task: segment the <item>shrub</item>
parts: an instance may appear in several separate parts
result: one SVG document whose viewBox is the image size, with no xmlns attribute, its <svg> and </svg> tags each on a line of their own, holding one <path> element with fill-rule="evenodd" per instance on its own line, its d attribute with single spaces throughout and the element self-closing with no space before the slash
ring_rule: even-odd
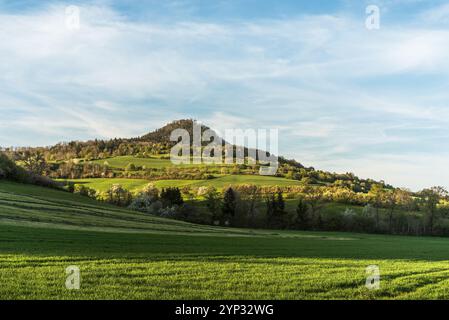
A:
<svg viewBox="0 0 449 320">
<path fill-rule="evenodd" d="M 125 168 L 126 171 L 136 171 L 137 168 L 136 167 L 133 163 L 129 163 Z"/>
<path fill-rule="evenodd" d="M 0 153 L 0 179 L 6 179 L 19 182 L 37 185 L 47 187 L 61 189 L 61 184 L 49 178 L 38 175 L 31 172 L 28 172 L 24 169 L 16 165 L 8 156 L 1 152 Z"/>
<path fill-rule="evenodd" d="M 91 198 L 96 199 L 97 195 L 97 191 L 95 189 L 89 188 L 81 184 L 76 184 L 73 189 L 73 193 L 78 194 L 84 196 L 86 196 Z"/>
<path fill-rule="evenodd" d="M 154 198 L 148 195 L 143 194 L 136 198 L 132 201 L 128 208 L 132 210 L 148 213 L 149 213 L 151 207 L 154 202 Z"/>
<path fill-rule="evenodd" d="M 166 207 L 161 209 L 160 214 L 161 217 L 168 218 L 175 218 L 177 217 L 179 208 L 176 206 L 169 206 L 171 207 Z"/>
<path fill-rule="evenodd" d="M 0 179 L 7 179 L 24 182 L 22 180 L 26 179 L 26 174 L 25 170 L 22 169 L 17 166 L 12 160 L 8 158 L 8 156 L 3 153 L 0 152 Z"/>
</svg>

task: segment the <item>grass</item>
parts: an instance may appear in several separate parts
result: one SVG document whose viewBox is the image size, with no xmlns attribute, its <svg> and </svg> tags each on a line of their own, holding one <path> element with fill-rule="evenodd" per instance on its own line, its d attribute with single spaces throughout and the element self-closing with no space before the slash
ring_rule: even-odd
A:
<svg viewBox="0 0 449 320">
<path fill-rule="evenodd" d="M 0 181 L 0 298 L 5 299 L 444 299 L 449 298 L 449 260 L 448 255 L 449 239 L 439 238 L 389 236 L 323 232 L 260 231 L 208 227 L 154 217 L 132 212 L 59 191 Z M 365 288 L 365 268 L 371 264 L 379 265 L 381 274 L 380 290 L 371 291 Z M 81 290 L 65 290 L 65 268 L 76 264 L 81 270 Z"/>
<path fill-rule="evenodd" d="M 141 167 L 145 166 L 148 170 L 150 168 L 157 169 L 162 169 L 175 166 L 177 167 L 181 166 L 182 167 L 203 167 L 207 165 L 189 164 L 175 165 L 168 159 L 163 159 L 155 157 L 149 158 L 140 158 L 132 156 L 119 156 L 111 158 L 91 161 L 103 165 L 106 161 L 110 167 L 116 169 L 124 169 L 127 165 L 131 163 L 137 166 Z M 164 156 L 169 156 L 168 154 Z"/>
<path fill-rule="evenodd" d="M 124 169 L 128 164 L 132 163 L 137 166 L 146 166 L 146 168 L 155 168 L 159 169 L 164 168 L 168 166 L 172 166 L 173 165 L 170 160 L 165 159 L 149 158 L 139 158 L 131 156 L 117 156 L 119 157 L 107 158 L 109 159 L 96 160 L 92 161 L 93 163 L 104 164 L 106 161 L 111 168 L 120 169 Z"/>
</svg>

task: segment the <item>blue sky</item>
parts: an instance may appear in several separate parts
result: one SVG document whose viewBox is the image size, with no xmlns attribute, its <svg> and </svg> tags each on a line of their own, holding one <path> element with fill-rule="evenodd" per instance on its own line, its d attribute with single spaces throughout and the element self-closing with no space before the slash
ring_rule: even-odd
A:
<svg viewBox="0 0 449 320">
<path fill-rule="evenodd" d="M 434 185 L 449 186 L 449 89 L 449 4 L 442 1 L 400 0 L 365 1 L 282 1 L 228 0 L 206 1 L 181 0 L 169 1 L 0 1 L 0 146 L 49 145 L 61 141 L 134 136 L 145 133 L 175 119 L 194 117 L 219 130 L 230 128 L 280 128 L 280 153 L 316 168 L 340 172 L 351 171 L 363 177 L 381 178 L 394 185 L 416 189 Z M 365 6 L 373 4 L 380 8 L 380 30 L 369 30 L 365 26 Z M 80 28 L 74 31 L 66 27 L 66 8 L 69 4 L 80 7 Z"/>
</svg>

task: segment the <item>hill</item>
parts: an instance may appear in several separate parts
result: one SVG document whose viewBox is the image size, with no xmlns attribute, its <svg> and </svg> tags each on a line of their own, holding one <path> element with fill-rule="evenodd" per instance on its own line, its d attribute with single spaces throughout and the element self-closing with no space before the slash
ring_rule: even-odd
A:
<svg viewBox="0 0 449 320">
<path fill-rule="evenodd" d="M 163 126 L 163 127 L 157 129 L 140 137 L 132 139 L 139 141 L 145 141 L 153 143 L 159 143 L 176 144 L 170 140 L 170 136 L 172 132 L 176 129 L 182 129 L 186 130 L 189 134 L 192 142 L 193 136 L 193 131 L 194 119 L 182 119 L 180 120 L 176 120 Z M 201 131 L 203 132 L 210 129 L 210 128 L 204 125 L 201 125 Z"/>
<path fill-rule="evenodd" d="M 209 173 L 203 166 L 192 166 L 176 167 L 176 171 L 167 172 L 166 168 L 172 166 L 169 162 L 160 161 L 169 159 L 169 154 L 174 142 L 170 141 L 170 134 L 174 128 L 185 129 L 191 133 L 193 121 L 184 119 L 172 122 L 154 131 L 136 138 L 117 138 L 109 140 L 75 141 L 59 144 L 49 147 L 8 149 L 4 149 L 11 159 L 18 158 L 18 154 L 25 152 L 32 154 L 41 154 L 49 165 L 42 173 L 47 176 L 58 179 L 103 178 L 119 178 L 166 179 L 209 179 L 211 175 L 225 173 L 251 175 L 259 175 L 259 165 L 208 166 Z M 333 173 L 306 167 L 294 160 L 289 160 L 279 157 L 280 164 L 276 176 L 299 181 L 303 180 L 313 184 L 331 184 L 344 185 L 355 192 L 367 192 L 371 189 L 372 185 L 381 184 L 386 188 L 392 188 L 381 181 L 377 181 L 370 179 L 361 179 L 351 173 Z M 126 166 L 131 163 L 138 167 L 132 174 L 125 172 Z M 203 125 L 202 130 L 209 128 Z M 126 161 L 125 157 L 133 157 Z M 249 151 L 245 149 L 245 155 Z"/>
</svg>

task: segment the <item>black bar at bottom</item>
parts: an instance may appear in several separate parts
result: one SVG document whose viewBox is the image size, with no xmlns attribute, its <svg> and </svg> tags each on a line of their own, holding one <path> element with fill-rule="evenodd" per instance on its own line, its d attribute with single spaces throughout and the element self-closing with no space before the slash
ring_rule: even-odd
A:
<svg viewBox="0 0 449 320">
<path fill-rule="evenodd" d="M 265 300 L 249 301 L 206 301 L 202 300 L 194 301 L 81 301 L 61 301 L 0 301 L 2 312 L 13 311 L 15 316 L 32 311 L 36 314 L 42 313 L 47 316 L 68 315 L 72 317 L 83 317 L 94 314 L 118 317 L 128 320 L 136 318 L 143 319 L 224 319 L 296 319 L 309 318 L 317 316 L 339 316 L 352 317 L 359 319 L 361 315 L 382 314 L 386 312 L 385 308 L 397 309 L 404 316 L 412 315 L 417 312 L 421 312 L 428 308 L 434 312 L 439 308 L 446 310 L 449 306 L 449 301 L 318 301 L 269 301 Z"/>
</svg>

